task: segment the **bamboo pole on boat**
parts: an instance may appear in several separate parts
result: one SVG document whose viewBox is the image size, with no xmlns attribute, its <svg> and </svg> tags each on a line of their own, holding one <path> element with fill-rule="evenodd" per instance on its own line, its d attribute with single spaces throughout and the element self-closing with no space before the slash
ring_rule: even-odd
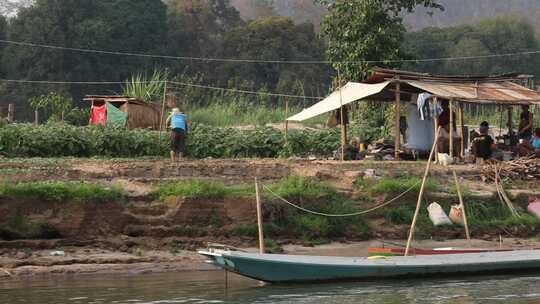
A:
<svg viewBox="0 0 540 304">
<path fill-rule="evenodd" d="M 407 244 L 406 243 L 405 257 L 409 254 L 411 242 L 413 237 L 414 233 L 415 226 L 420 209 L 421 204 L 425 188 L 426 181 L 428 176 L 431 165 L 431 160 L 437 147 L 438 135 L 440 131 L 440 127 L 438 127 L 436 131 L 434 140 L 433 144 L 426 166 L 420 190 L 418 197 L 417 203 L 413 219 L 410 229 Z"/>
<path fill-rule="evenodd" d="M 462 195 L 461 190 L 455 170 L 453 170 L 453 175 L 460 204 L 460 207 L 464 224 L 466 235 L 466 237 L 468 241 L 469 246 L 471 245 L 471 241 L 466 214 L 464 203 Z"/>
<path fill-rule="evenodd" d="M 263 229 L 262 214 L 261 199 L 260 194 L 260 190 L 258 180 L 256 176 L 255 178 L 255 182 L 256 202 L 257 218 L 258 226 L 259 248 L 259 252 L 261 254 L 265 254 L 264 237 Z"/>
</svg>

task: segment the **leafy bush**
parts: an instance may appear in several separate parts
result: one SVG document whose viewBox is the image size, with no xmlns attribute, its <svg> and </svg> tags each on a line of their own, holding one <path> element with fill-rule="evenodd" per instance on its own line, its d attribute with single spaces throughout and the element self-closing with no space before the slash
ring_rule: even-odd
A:
<svg viewBox="0 0 540 304">
<path fill-rule="evenodd" d="M 69 201 L 82 202 L 89 201 L 98 202 L 117 201 L 123 198 L 121 190 L 114 188 L 106 188 L 99 185 L 89 183 L 65 182 L 54 181 L 56 182 L 38 182 L 20 183 L 14 184 L 8 183 L 0 185 L 0 196 L 18 199 L 32 199 L 55 202 L 64 202 Z"/>
<path fill-rule="evenodd" d="M 136 130 L 130 130 L 119 127 L 105 127 L 97 126 L 79 127 L 58 123 L 50 123 L 37 126 L 30 124 L 13 124 L 0 128 L 0 155 L 12 157 L 59 157 L 64 156 L 85 157 L 98 156 L 121 157 L 166 156 L 169 149 L 169 139 L 168 134 L 162 134 L 160 139 L 158 132 L 140 129 Z M 187 155 L 194 158 L 234 158 L 257 157 L 301 156 L 312 155 L 329 156 L 340 145 L 339 134 L 336 130 L 326 130 L 290 132 L 286 145 L 283 132 L 272 128 L 262 127 L 250 130 L 240 130 L 232 128 L 219 128 L 198 124 L 194 124 L 190 129 L 188 136 L 186 151 Z"/>
<path fill-rule="evenodd" d="M 413 207 L 398 207 L 396 208 L 384 208 L 387 210 L 383 210 L 386 222 L 399 225 L 404 224 L 410 224 L 412 220 L 415 211 Z"/>
</svg>

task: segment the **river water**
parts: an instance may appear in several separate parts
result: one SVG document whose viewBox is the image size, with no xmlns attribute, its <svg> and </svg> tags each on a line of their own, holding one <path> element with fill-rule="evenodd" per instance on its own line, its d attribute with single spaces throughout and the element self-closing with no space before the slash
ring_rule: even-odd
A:
<svg viewBox="0 0 540 304">
<path fill-rule="evenodd" d="M 5 304 L 43 304 L 47 303 L 62 304 L 120 303 L 125 304 L 164 303 L 364 303 L 377 304 L 412 303 L 506 303 L 510 304 L 523 303 L 540 303 L 540 276 L 512 277 L 508 276 L 478 277 L 469 279 L 421 280 L 302 285 L 270 285 L 228 274 L 226 281 L 224 271 L 189 272 L 119 276 L 104 275 L 100 276 L 58 277 L 45 280 L 18 280 L 0 281 L 0 303 Z"/>
</svg>

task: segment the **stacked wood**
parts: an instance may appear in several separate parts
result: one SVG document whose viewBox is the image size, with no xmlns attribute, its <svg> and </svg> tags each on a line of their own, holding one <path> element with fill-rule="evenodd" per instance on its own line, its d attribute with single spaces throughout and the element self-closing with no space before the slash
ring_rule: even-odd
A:
<svg viewBox="0 0 540 304">
<path fill-rule="evenodd" d="M 495 182 L 498 173 L 500 181 L 519 180 L 527 180 L 540 179 L 540 158 L 526 157 L 524 158 L 520 158 L 510 161 L 501 162 L 497 161 L 492 161 L 485 164 L 482 168 L 482 177 L 484 181 Z"/>
</svg>

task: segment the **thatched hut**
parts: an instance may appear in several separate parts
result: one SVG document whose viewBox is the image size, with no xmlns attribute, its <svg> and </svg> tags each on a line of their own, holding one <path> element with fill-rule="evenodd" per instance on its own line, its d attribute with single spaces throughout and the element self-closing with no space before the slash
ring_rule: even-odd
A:
<svg viewBox="0 0 540 304">
<path fill-rule="evenodd" d="M 87 95 L 83 100 L 91 102 L 92 109 L 103 107 L 103 109 L 110 109 L 104 112 L 109 112 L 106 116 L 112 116 L 116 110 L 125 113 L 124 118 L 124 124 L 128 129 L 141 128 L 150 128 L 159 130 L 162 125 L 161 120 L 163 116 L 162 111 L 163 107 L 162 103 L 141 101 L 135 98 L 124 96 Z M 92 116 L 90 124 L 101 124 L 98 122 L 92 122 Z M 106 124 L 109 124 L 110 119 L 106 118 Z"/>
</svg>

